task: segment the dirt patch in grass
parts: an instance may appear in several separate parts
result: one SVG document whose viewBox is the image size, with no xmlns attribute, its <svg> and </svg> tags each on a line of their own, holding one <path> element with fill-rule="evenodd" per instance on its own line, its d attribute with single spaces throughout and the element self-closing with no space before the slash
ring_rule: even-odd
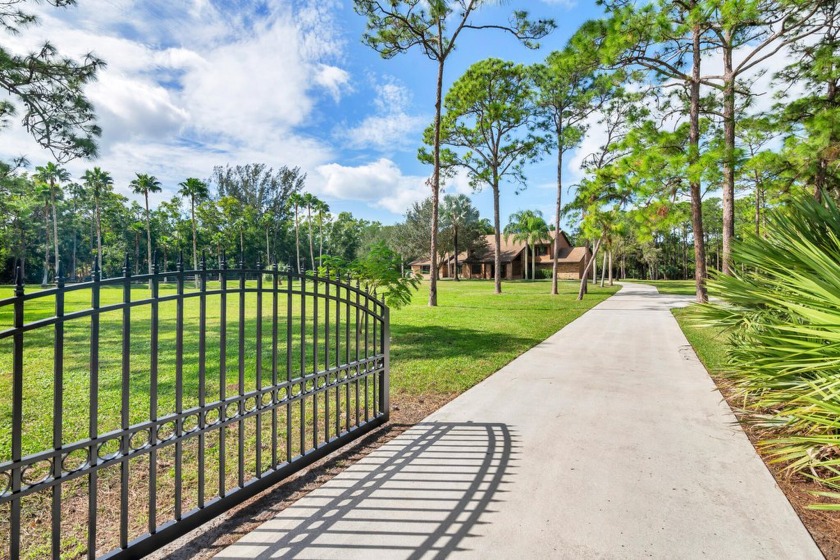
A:
<svg viewBox="0 0 840 560">
<path fill-rule="evenodd" d="M 382 445 L 399 435 L 454 398 L 455 394 L 412 395 L 406 394 L 394 394 L 391 400 L 391 413 L 389 422 L 361 439 L 322 459 L 285 481 L 258 495 L 149 556 L 151 560 L 169 559 L 173 560 L 204 559 L 212 557 L 288 507 Z"/>
</svg>

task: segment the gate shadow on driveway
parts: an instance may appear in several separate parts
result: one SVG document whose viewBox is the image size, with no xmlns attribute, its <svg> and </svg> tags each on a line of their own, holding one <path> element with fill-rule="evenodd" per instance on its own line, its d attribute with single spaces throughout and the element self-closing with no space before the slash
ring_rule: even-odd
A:
<svg viewBox="0 0 840 560">
<path fill-rule="evenodd" d="M 408 559 L 441 558 L 460 549 L 463 538 L 471 535 L 471 528 L 489 522 L 481 517 L 491 513 L 490 504 L 501 501 L 497 496 L 511 471 L 514 452 L 512 430 L 503 423 L 422 423 L 416 425 L 241 539 L 238 543 L 221 552 L 216 558 L 234 559 L 255 558 L 403 558 Z"/>
</svg>

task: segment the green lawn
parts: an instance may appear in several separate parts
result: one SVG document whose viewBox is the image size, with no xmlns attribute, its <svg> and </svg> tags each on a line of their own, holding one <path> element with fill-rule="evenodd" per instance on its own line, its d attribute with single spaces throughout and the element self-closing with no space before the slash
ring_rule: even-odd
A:
<svg viewBox="0 0 840 560">
<path fill-rule="evenodd" d="M 641 283 L 655 286 L 660 294 L 677 295 L 685 295 L 694 296 L 696 293 L 695 280 L 654 280 L 656 281 L 647 280 L 627 279 L 622 281 L 637 283 Z"/>
<path fill-rule="evenodd" d="M 618 289 L 594 287 L 582 302 L 576 302 L 577 282 L 560 282 L 560 296 L 549 296 L 549 281 L 504 283 L 502 295 L 493 295 L 493 282 L 471 281 L 440 283 L 438 308 L 427 307 L 428 286 L 424 283 L 409 306 L 391 312 L 392 390 L 415 395 L 427 393 L 444 394 L 461 393 L 564 326 Z M 26 333 L 24 364 L 24 454 L 52 446 L 53 346 L 52 327 Z M 90 413 L 90 319 L 68 321 L 65 328 L 64 369 L 64 438 L 67 443 L 87 436 Z M 102 433 L 120 427 L 122 346 L 122 314 L 118 311 L 101 314 L 99 369 L 99 428 Z M 130 408 L 132 424 L 145 420 L 149 414 L 150 306 L 142 305 L 132 309 L 130 348 Z M 175 303 L 160 303 L 158 416 L 175 412 Z M 185 302 L 185 320 L 183 381 L 185 409 L 198 404 L 198 299 Z M 0 461 L 8 460 L 10 450 L 12 339 L 0 340 Z M 220 343 L 219 296 L 207 297 L 207 376 L 205 386 L 209 400 L 218 397 L 221 377 L 219 369 Z M 238 295 L 228 295 L 225 385 L 231 395 L 239 384 Z M 248 293 L 245 303 L 246 352 L 243 357 L 246 391 L 255 388 L 256 295 Z M 271 382 L 271 328 L 270 297 L 263 296 L 263 386 Z M 27 301 L 26 322 L 53 316 L 53 297 Z M 83 290 L 67 293 L 67 312 L 88 308 L 90 292 Z M 102 305 L 119 302 L 123 294 L 120 287 L 103 288 Z M 0 331 L 12 326 L 11 306 L 0 307 Z M 300 337 L 295 327 L 292 350 L 295 365 L 300 364 Z M 148 298 L 149 289 L 139 284 L 132 289 L 132 300 Z M 312 332 L 308 332 L 305 362 L 312 364 Z M 313 325 L 313 300 L 307 299 L 307 325 Z M 293 324 L 300 320 L 300 301 L 294 301 Z M 11 296 L 12 289 L 0 286 L 0 299 Z M 319 330 L 321 359 L 324 360 L 324 331 Z M 285 366 L 285 340 L 280 341 L 281 366 Z M 161 295 L 174 294 L 174 286 L 161 286 Z M 285 321 L 280 321 L 280 337 L 285 339 Z M 284 314 L 285 300 L 280 298 L 280 312 Z M 355 319 L 351 315 L 351 332 L 355 332 Z"/>
<path fill-rule="evenodd" d="M 428 289 L 425 283 L 406 308 L 392 312 L 392 389 L 412 394 L 431 393 L 459 393 L 474 385 L 528 349 L 546 338 L 616 291 L 619 287 L 591 287 L 584 301 L 576 301 L 578 282 L 560 282 L 560 296 L 549 296 L 550 280 L 531 282 L 505 282 L 502 295 L 493 295 L 493 282 L 482 281 L 442 282 L 439 289 L 438 308 L 427 307 Z"/>
<path fill-rule="evenodd" d="M 726 351 L 727 347 L 726 333 L 722 329 L 698 324 L 694 305 L 683 308 L 672 309 L 672 311 L 686 337 L 691 344 L 701 361 L 713 377 L 721 376 L 727 369 Z"/>
<path fill-rule="evenodd" d="M 504 282 L 502 295 L 494 295 L 492 281 L 447 281 L 439 283 L 439 307 L 427 307 L 428 285 L 424 283 L 409 306 L 391 313 L 391 385 L 393 396 L 451 395 L 463 392 L 619 289 L 593 287 L 583 302 L 576 301 L 577 282 L 562 282 L 560 296 L 549 296 L 550 282 Z M 263 294 L 262 371 L 257 375 L 256 294 L 246 294 L 244 311 L 245 352 L 239 353 L 239 295 L 230 293 L 227 300 L 226 371 L 220 367 L 221 343 L 220 296 L 207 296 L 206 401 L 218 400 L 222 386 L 229 396 L 255 389 L 259 378 L 265 387 L 272 382 L 271 295 Z M 23 432 L 24 456 L 53 447 L 54 372 L 53 327 L 31 330 L 25 334 Z M 90 317 L 66 322 L 65 328 L 62 438 L 65 444 L 87 438 L 91 416 Z M 244 432 L 238 434 L 237 423 L 226 429 L 225 471 L 220 473 L 220 430 L 206 434 L 206 495 L 213 496 L 221 478 L 228 490 L 237 487 L 238 438 L 243 437 L 246 480 L 270 466 L 271 421 L 266 417 L 259 426 L 253 418 L 244 421 Z M 122 311 L 101 314 L 97 426 L 100 434 L 121 426 L 123 363 Z M 150 384 L 151 312 L 149 304 L 132 307 L 128 347 L 130 424 L 148 420 L 152 407 Z M 157 417 L 175 412 L 176 361 L 175 302 L 159 303 Z M 299 401 L 288 411 L 282 406 L 277 415 L 280 460 L 314 446 L 314 437 L 324 441 L 326 426 L 313 427 L 312 410 L 315 402 L 312 397 Z M 84 553 L 86 538 L 86 478 L 64 483 L 62 508 L 68 518 L 62 538 L 63 556 L 71 558 Z M 49 492 L 40 492 L 23 499 L 24 559 L 49 555 Z M 198 298 L 188 299 L 184 305 L 183 407 L 196 407 L 200 390 L 198 348 Z M 334 338 L 339 335 L 341 361 L 355 358 L 355 332 L 360 331 L 359 353 L 363 355 L 365 337 L 364 320 L 356 324 L 355 313 L 341 315 L 336 333 L 335 306 L 331 303 L 330 358 L 325 360 L 325 329 L 319 328 L 319 370 L 336 365 Z M 113 547 L 119 518 L 111 513 L 119 507 L 119 472 L 115 466 L 100 470 L 99 538 L 102 551 Z M 0 462 L 10 460 L 11 418 L 12 339 L 0 340 Z M 149 463 L 146 455 L 129 462 L 132 484 L 129 525 L 132 537 L 141 534 L 148 524 Z M 305 299 L 306 339 L 302 345 L 299 328 L 302 313 L 300 297 L 294 297 L 292 309 L 292 378 L 297 376 L 302 358 L 308 371 L 314 367 L 314 309 L 312 297 Z M 172 446 L 157 451 L 158 524 L 171 518 L 174 481 Z M 183 445 L 184 510 L 197 506 L 197 447 L 195 437 Z M 329 397 L 339 398 L 341 430 L 351 427 L 343 414 L 359 405 L 363 419 L 367 399 L 374 407 L 375 389 L 363 385 L 357 401 L 353 390 Z M 286 379 L 286 297 L 281 297 L 278 327 L 279 380 Z M 25 322 L 48 318 L 54 314 L 54 297 L 27 301 Z M 90 306 L 90 290 L 68 292 L 67 312 L 86 309 Z M 121 287 L 102 288 L 102 306 L 122 301 Z M 7 548 L 7 510 L 0 509 L 0 557 Z M 0 306 L 0 331 L 12 326 L 12 308 Z M 131 291 L 131 300 L 148 298 L 149 287 L 137 284 Z M 25 475 L 33 481 L 46 473 L 47 464 L 38 464 Z M 257 433 L 261 436 L 262 462 L 256 465 Z M 291 447 L 285 448 L 287 420 L 292 427 Z M 11 287 L 0 287 L 0 300 L 13 295 Z M 367 332 L 370 346 L 377 340 L 371 323 Z M 84 454 L 68 458 L 69 464 L 81 465 Z M 161 295 L 174 294 L 174 286 L 161 286 Z M 318 398 L 322 418 L 326 404 L 321 393 Z M 325 313 L 323 300 L 319 301 L 320 325 Z M 102 453 L 117 451 L 112 445 Z"/>
</svg>

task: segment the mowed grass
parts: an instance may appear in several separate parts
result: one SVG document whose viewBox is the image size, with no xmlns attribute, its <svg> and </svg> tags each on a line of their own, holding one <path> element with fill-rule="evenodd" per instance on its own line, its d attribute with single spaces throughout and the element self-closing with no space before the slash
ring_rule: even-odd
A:
<svg viewBox="0 0 840 560">
<path fill-rule="evenodd" d="M 504 282 L 502 295 L 493 294 L 492 281 L 447 281 L 439 283 L 438 307 L 428 307 L 428 283 L 424 283 L 406 308 L 391 311 L 391 391 L 412 394 L 456 394 L 468 389 L 617 291 L 618 287 L 591 287 L 583 301 L 576 301 L 577 282 L 561 282 L 558 296 L 549 295 L 550 282 Z M 52 447 L 54 391 L 53 328 L 47 327 L 26 333 L 24 360 L 24 455 Z M 90 319 L 67 321 L 64 346 L 63 439 L 66 444 L 87 437 L 90 420 Z M 123 347 L 121 310 L 101 314 L 99 356 L 99 433 L 120 428 Z M 132 424 L 146 420 L 150 414 L 151 307 L 143 304 L 131 310 L 129 405 Z M 175 411 L 176 360 L 175 302 L 160 303 L 157 399 L 159 417 Z M 199 383 L 198 336 L 198 298 L 184 301 L 183 408 L 197 407 Z M 206 390 L 208 403 L 219 397 L 222 378 L 220 364 L 220 296 L 207 296 Z M 10 458 L 11 417 L 12 339 L 0 340 L 0 462 Z M 236 394 L 239 386 L 239 297 L 235 293 L 227 296 L 225 385 L 228 395 Z M 245 295 L 244 385 L 247 391 L 256 388 L 256 294 Z M 272 383 L 272 302 L 269 294 L 262 295 L 262 386 Z M 25 322 L 51 317 L 55 310 L 53 297 L 27 301 Z M 294 335 L 291 349 L 294 377 L 300 365 L 300 299 L 295 297 L 292 310 Z M 281 293 L 278 350 L 281 381 L 286 378 L 285 298 Z M 90 291 L 80 290 L 66 295 L 66 313 L 89 307 Z M 313 304 L 311 297 L 306 300 L 307 337 L 305 363 L 312 368 Z M 355 357 L 355 314 L 350 315 L 350 348 L 343 348 L 346 333 L 340 332 L 339 358 Z M 122 287 L 102 288 L 101 305 L 121 302 Z M 12 327 L 12 308 L 0 307 L 0 330 Z M 132 300 L 147 299 L 150 290 L 144 285 L 133 286 Z M 320 367 L 324 368 L 324 325 L 319 329 Z M 175 286 L 161 285 L 161 296 L 175 294 Z M 0 299 L 13 295 L 11 287 L 0 287 Z M 373 354 L 373 325 L 369 325 L 370 350 Z M 325 308 L 321 300 L 319 323 L 323 323 Z M 330 353 L 330 365 L 335 365 L 334 344 Z M 342 310 L 339 324 L 344 331 L 345 314 Z M 334 303 L 329 310 L 334 330 Z M 363 354 L 364 337 L 358 350 Z"/>
<path fill-rule="evenodd" d="M 428 284 L 423 284 L 410 305 L 391 312 L 391 389 L 393 395 L 452 395 L 465 391 L 617 291 L 619 287 L 593 288 L 582 302 L 576 301 L 577 282 L 561 282 L 559 296 L 551 296 L 549 281 L 503 283 L 503 294 L 493 295 L 493 283 L 486 281 L 440 282 L 438 308 L 427 307 Z M 220 296 L 207 296 L 205 378 L 200 379 L 198 297 L 184 302 L 182 388 L 184 410 L 198 405 L 199 388 L 203 386 L 209 403 L 220 398 L 223 387 L 228 397 L 274 382 L 272 294 L 262 295 L 262 313 L 257 313 L 257 294 L 246 294 L 243 307 L 237 293 L 227 295 L 225 327 L 222 331 Z M 119 429 L 121 423 L 124 356 L 128 365 L 128 408 L 130 425 L 146 421 L 152 412 L 151 361 L 152 309 L 144 304 L 132 308 L 127 353 L 123 353 L 122 310 L 103 313 L 100 318 L 98 401 L 95 419 L 99 434 Z M 319 321 L 315 322 L 313 297 L 293 296 L 291 313 L 292 345 L 286 343 L 287 298 L 281 293 L 278 299 L 277 380 L 287 379 L 286 354 L 291 353 L 291 378 L 298 376 L 302 366 L 307 373 L 316 368 L 313 340 L 317 323 L 319 371 L 365 354 L 365 339 L 371 355 L 381 339 L 372 319 L 366 322 L 342 306 L 336 323 L 335 302 L 330 303 L 330 332 L 326 332 L 324 299 L 318 298 Z M 24 358 L 23 455 L 53 448 L 54 366 L 54 328 L 50 326 L 26 332 Z M 313 429 L 313 401 L 311 397 L 279 410 L 275 424 L 265 415 L 261 425 L 247 419 L 241 432 L 246 480 L 272 466 L 269 444 L 277 429 L 279 461 L 306 451 L 336 432 L 323 426 Z M 65 322 L 61 432 L 64 445 L 87 438 L 91 416 L 91 319 L 83 318 Z M 161 417 L 176 411 L 176 302 L 161 302 L 158 309 L 159 327 L 156 415 Z M 205 497 L 212 498 L 221 484 L 230 491 L 238 486 L 237 452 L 240 435 L 237 423 L 226 429 L 227 443 L 222 454 L 219 429 L 207 433 Z M 84 554 L 86 547 L 87 481 L 82 477 L 62 486 L 62 557 L 73 558 Z M 23 499 L 23 558 L 38 558 L 49 554 L 50 492 L 40 492 Z M 98 550 L 102 554 L 116 546 L 120 480 L 117 466 L 99 470 Z M 149 456 L 130 461 L 129 537 L 140 536 L 149 523 Z M 0 340 L 0 463 L 11 458 L 12 339 Z M 157 524 L 172 518 L 175 477 L 172 446 L 157 452 Z M 358 400 L 354 388 L 333 397 L 340 408 L 339 431 L 352 427 L 357 406 L 362 420 L 375 412 L 376 388 L 360 383 Z M 197 442 L 194 437 L 184 445 L 183 504 L 185 511 L 197 505 Z M 48 318 L 54 315 L 54 297 L 27 301 L 25 322 Z M 80 290 L 66 294 L 66 313 L 90 307 L 90 290 Z M 8 504 L 0 508 L 0 558 L 8 548 Z M 106 287 L 101 292 L 102 306 L 122 301 L 122 287 Z M 13 326 L 11 306 L 0 307 L 0 331 Z M 149 298 L 148 285 L 133 285 L 131 300 Z M 257 316 L 262 320 L 261 355 L 257 351 Z M 45 464 L 27 474 L 33 481 L 45 473 Z M 161 285 L 161 296 L 176 294 L 174 285 Z M 0 299 L 12 296 L 12 288 L 0 286 Z M 322 393 L 318 399 L 322 419 L 327 405 Z M 305 341 L 301 344 L 300 321 L 305 318 Z M 291 426 L 290 446 L 285 445 L 287 426 Z M 226 456 L 225 472 L 220 471 L 219 458 Z M 260 464 L 255 459 L 257 448 L 263 449 Z M 239 346 L 240 329 L 244 334 L 243 353 Z M 330 334 L 329 358 L 324 339 Z M 301 388 L 299 383 L 290 392 L 297 395 Z M 337 334 L 340 352 L 334 354 Z M 222 368 L 221 349 L 227 354 Z M 229 280 L 230 290 L 239 284 Z M 258 372 L 258 354 L 263 368 Z"/>
<path fill-rule="evenodd" d="M 392 344 L 391 371 L 392 391 L 413 394 L 457 394 L 475 385 L 522 353 L 545 339 L 618 290 L 619 286 L 601 288 L 591 286 L 583 301 L 576 301 L 578 282 L 559 282 L 559 296 L 550 296 L 550 281 L 503 282 L 503 294 L 493 294 L 493 283 L 488 281 L 445 281 L 439 283 L 438 307 L 428 307 L 428 284 L 424 283 L 409 306 L 391 313 Z"/>
<path fill-rule="evenodd" d="M 726 335 L 723 329 L 699 324 L 696 312 L 697 307 L 693 306 L 673 309 L 672 311 L 680 327 L 707 370 L 716 378 L 723 375 L 727 369 L 727 351 L 728 345 Z"/>
<path fill-rule="evenodd" d="M 628 279 L 623 281 L 637 283 L 641 283 L 655 286 L 659 294 L 696 296 L 696 286 L 694 280 L 646 280 Z M 710 296 L 715 294 L 710 291 Z"/>
</svg>

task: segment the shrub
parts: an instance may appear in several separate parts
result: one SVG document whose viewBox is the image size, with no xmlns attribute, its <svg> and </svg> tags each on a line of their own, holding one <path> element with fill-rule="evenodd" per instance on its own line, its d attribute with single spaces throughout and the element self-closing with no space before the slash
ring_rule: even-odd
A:
<svg viewBox="0 0 840 560">
<path fill-rule="evenodd" d="M 365 256 L 348 262 L 339 257 L 327 256 L 322 257 L 322 264 L 319 268 L 319 274 L 325 275 L 328 271 L 332 274 L 339 273 L 343 276 L 348 274 L 353 278 L 358 280 L 369 290 L 375 293 L 379 292 L 388 306 L 394 308 L 402 307 L 410 302 L 413 292 L 417 290 L 420 284 L 420 277 L 412 272 L 404 276 L 401 272 L 401 257 L 380 242 L 374 244 Z"/>
<path fill-rule="evenodd" d="M 768 432 L 761 443 L 773 461 L 784 462 L 789 471 L 803 474 L 833 488 L 840 488 L 840 212 L 832 200 L 822 204 L 810 198 L 802 198 L 768 215 L 767 238 L 751 237 L 732 248 L 737 272 L 730 276 L 718 276 L 710 285 L 725 301 L 704 307 L 704 317 L 728 328 L 730 343 L 728 357 L 733 369 L 731 376 L 747 405 L 747 418 L 761 424 Z M 830 504 L 813 507 L 840 509 L 840 505 Z M 840 494 L 826 493 L 830 497 L 840 498 Z"/>
</svg>

